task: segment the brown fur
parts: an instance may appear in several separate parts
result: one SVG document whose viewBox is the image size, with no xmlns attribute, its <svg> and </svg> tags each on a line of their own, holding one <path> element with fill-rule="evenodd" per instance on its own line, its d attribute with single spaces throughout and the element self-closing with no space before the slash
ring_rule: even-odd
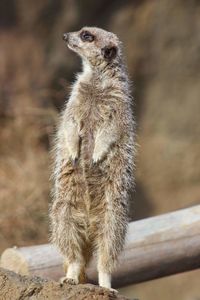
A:
<svg viewBox="0 0 200 300">
<path fill-rule="evenodd" d="M 121 44 L 115 35 L 98 28 L 85 28 L 94 34 L 96 43 L 84 43 L 80 41 L 79 32 L 71 33 L 68 41 L 69 48 L 75 51 L 83 58 L 84 64 L 83 72 L 78 77 L 73 87 L 71 96 L 62 115 L 58 130 L 55 146 L 54 191 L 54 197 L 50 212 L 52 236 L 52 241 L 57 245 L 64 257 L 66 264 L 79 261 L 82 270 L 90 259 L 92 254 L 96 253 L 98 261 L 98 270 L 110 274 L 115 266 L 119 254 L 123 248 L 125 236 L 127 228 L 128 194 L 134 180 L 133 172 L 134 150 L 134 124 L 131 107 L 132 101 L 130 94 L 127 74 L 123 63 L 121 51 Z M 111 43 L 117 48 L 117 56 L 109 61 L 105 60 L 100 50 Z"/>
</svg>

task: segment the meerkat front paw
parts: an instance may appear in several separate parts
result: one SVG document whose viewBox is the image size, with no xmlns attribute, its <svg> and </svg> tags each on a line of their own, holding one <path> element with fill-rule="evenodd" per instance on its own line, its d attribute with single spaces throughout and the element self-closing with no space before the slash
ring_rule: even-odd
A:
<svg viewBox="0 0 200 300">
<path fill-rule="evenodd" d="M 98 155 L 94 154 L 93 155 L 92 160 L 92 164 L 95 164 L 93 165 L 97 164 L 100 160 L 101 159 Z"/>
<path fill-rule="evenodd" d="M 77 285 L 79 283 L 78 280 L 79 279 L 75 279 L 66 277 L 61 277 L 59 281 L 61 286 L 65 285 L 63 284 Z"/>
<path fill-rule="evenodd" d="M 77 162 L 79 155 L 79 145 L 80 139 L 77 133 L 75 132 L 69 132 L 68 135 L 65 132 L 64 143 L 64 149 L 66 149 L 66 154 L 69 160 L 74 163 L 75 162 Z"/>
<path fill-rule="evenodd" d="M 73 149 L 71 145 L 71 147 L 72 148 L 68 149 L 68 156 L 69 154 L 68 158 L 70 162 L 71 162 L 73 167 L 76 167 L 78 162 L 79 152 L 78 154 L 78 149 L 74 147 Z"/>
<path fill-rule="evenodd" d="M 77 159 L 78 159 L 79 154 L 78 151 L 79 153 L 78 147 L 72 147 L 72 144 L 71 147 L 69 149 L 69 155 L 71 160 L 73 161 Z"/>
<path fill-rule="evenodd" d="M 103 157 L 105 152 L 103 148 L 101 147 L 96 146 L 94 149 L 93 155 L 92 158 L 92 162 L 95 164 L 102 160 Z"/>
<path fill-rule="evenodd" d="M 74 168 L 76 168 L 78 164 L 78 157 L 72 158 L 71 156 L 70 160 L 73 167 Z"/>
</svg>

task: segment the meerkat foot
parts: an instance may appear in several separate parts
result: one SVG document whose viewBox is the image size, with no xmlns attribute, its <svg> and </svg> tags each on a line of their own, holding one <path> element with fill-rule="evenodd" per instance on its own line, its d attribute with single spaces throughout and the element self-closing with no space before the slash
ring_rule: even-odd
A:
<svg viewBox="0 0 200 300">
<path fill-rule="evenodd" d="M 74 263 L 70 263 L 68 264 L 66 276 L 61 278 L 60 280 L 60 284 L 63 285 L 65 283 L 67 283 L 73 285 L 77 285 L 79 283 L 79 279 L 81 268 L 82 266 L 80 262 L 76 261 L 72 262 Z"/>
<path fill-rule="evenodd" d="M 107 288 L 111 290 L 111 275 L 109 273 L 103 272 L 99 272 L 99 286 Z"/>
<path fill-rule="evenodd" d="M 77 285 L 79 283 L 77 279 L 70 278 L 66 277 L 61 277 L 59 281 L 61 286 L 65 285 L 63 284 Z"/>
</svg>

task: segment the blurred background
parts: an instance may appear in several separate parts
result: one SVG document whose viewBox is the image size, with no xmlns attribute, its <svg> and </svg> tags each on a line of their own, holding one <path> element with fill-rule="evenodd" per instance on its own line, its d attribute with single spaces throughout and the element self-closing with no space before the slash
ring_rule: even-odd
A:
<svg viewBox="0 0 200 300">
<path fill-rule="evenodd" d="M 63 32 L 78 30 L 84 25 L 97 26 L 116 33 L 124 43 L 124 49 L 131 79 L 134 83 L 135 111 L 137 122 L 138 149 L 136 191 L 133 197 L 131 218 L 135 220 L 191 206 L 199 203 L 200 197 L 200 43 L 200 2 L 196 0 L 140 0 L 130 1 L 54 0 L 0 0 L 0 7 L 0 251 L 14 245 L 20 246 L 44 243 L 48 242 L 48 209 L 50 185 L 49 179 L 50 171 L 50 158 L 49 154 L 51 137 L 54 132 L 59 112 L 62 108 L 66 97 L 69 93 L 70 84 L 75 78 L 74 73 L 80 70 L 80 60 L 68 50 L 62 40 Z M 120 291 L 127 295 L 150 300 L 160 299 L 165 300 L 200 300 L 199 271 L 194 271 L 125 288 Z"/>
</svg>

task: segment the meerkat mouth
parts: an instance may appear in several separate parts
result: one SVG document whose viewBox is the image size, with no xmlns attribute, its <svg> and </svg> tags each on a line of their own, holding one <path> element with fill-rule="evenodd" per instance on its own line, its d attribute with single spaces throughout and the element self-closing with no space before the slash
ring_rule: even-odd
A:
<svg viewBox="0 0 200 300">
<path fill-rule="evenodd" d="M 74 50 L 80 47 L 76 46 L 78 45 L 72 44 L 67 43 L 68 48 L 72 50 Z"/>
</svg>

